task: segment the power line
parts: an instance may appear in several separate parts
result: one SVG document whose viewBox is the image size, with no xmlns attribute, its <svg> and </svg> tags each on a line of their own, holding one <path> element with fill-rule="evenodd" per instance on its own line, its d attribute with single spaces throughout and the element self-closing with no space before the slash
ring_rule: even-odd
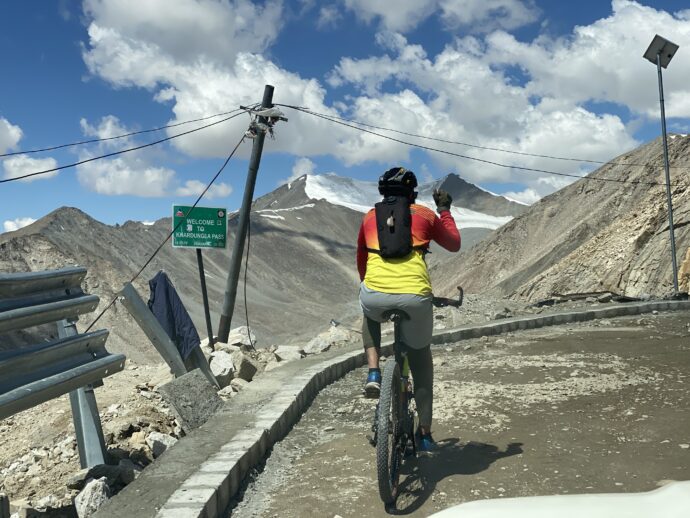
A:
<svg viewBox="0 0 690 518">
<path fill-rule="evenodd" d="M 338 121 L 346 122 L 366 127 L 383 131 L 389 131 L 395 133 L 422 139 L 444 143 L 464 146 L 484 150 L 502 152 L 516 155 L 566 161 L 580 162 L 603 165 L 610 163 L 613 165 L 621 165 L 642 167 L 649 164 L 645 164 L 624 162 L 607 162 L 589 159 L 573 157 L 566 157 L 551 155 L 523 152 L 504 148 L 485 146 L 459 141 L 450 140 L 407 132 L 391 128 L 373 125 L 352 119 L 316 112 L 307 108 L 282 104 L 275 104 L 278 106 L 283 106 L 314 115 L 325 117 Z M 678 169 L 688 169 L 690 166 L 671 166 L 671 168 Z"/>
<path fill-rule="evenodd" d="M 534 172 L 566 177 L 589 180 L 616 183 L 622 183 L 665 186 L 665 183 L 634 180 L 628 180 L 612 178 L 603 178 L 565 173 L 542 169 L 507 164 L 461 154 L 420 144 L 417 144 L 379 133 L 333 118 L 329 116 L 310 111 L 306 109 L 294 106 L 280 105 L 290 108 L 351 128 L 408 146 L 435 152 L 499 167 L 518 170 L 519 171 Z"/>
<path fill-rule="evenodd" d="M 220 124 L 241 115 L 244 111 L 243 111 L 221 120 L 181 133 L 167 137 L 162 139 L 138 146 L 94 157 L 69 164 L 45 170 L 5 179 L 0 180 L 0 183 L 4 183 L 53 172 L 73 167 L 97 160 L 111 157 L 138 150 L 158 144 L 195 132 Z"/>
<path fill-rule="evenodd" d="M 196 119 L 183 121 L 178 123 L 168 125 L 154 128 L 136 131 L 111 137 L 93 139 L 74 142 L 65 144 L 42 148 L 29 150 L 12 152 L 0 154 L 0 158 L 24 154 L 30 154 L 43 152 L 81 145 L 108 141 L 162 130 L 172 128 L 191 123 L 205 121 L 219 116 L 230 115 L 243 109 L 239 108 L 234 110 L 220 113 Z"/>
<path fill-rule="evenodd" d="M 137 279 L 175 232 L 186 220 L 189 215 L 194 209 L 215 181 L 225 168 L 245 138 L 243 135 L 217 172 L 207 185 L 189 210 L 149 257 L 144 264 L 131 279 L 129 282 L 131 284 Z M 115 296 L 110 302 L 97 316 L 89 325 L 85 332 L 88 332 L 109 309 L 114 305 L 117 300 L 118 296 Z"/>
</svg>

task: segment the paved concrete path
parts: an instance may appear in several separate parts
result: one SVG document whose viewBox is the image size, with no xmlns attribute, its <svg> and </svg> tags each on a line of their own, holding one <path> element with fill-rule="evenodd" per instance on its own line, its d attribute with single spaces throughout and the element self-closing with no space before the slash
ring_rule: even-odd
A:
<svg viewBox="0 0 690 518">
<path fill-rule="evenodd" d="M 465 501 L 518 496 L 604 492 L 609 493 L 649 491 L 669 480 L 690 480 L 690 393 L 690 313 L 682 312 L 571 324 L 451 344 L 434 350 L 436 381 L 434 433 L 441 446 L 437 454 L 406 463 L 398 512 L 421 517 Z M 250 517 L 388 517 L 378 497 L 373 450 L 366 441 L 374 403 L 360 396 L 365 369 L 360 368 L 323 390 L 288 436 L 274 447 L 266 463 L 241 490 L 242 498 L 235 501 L 227 516 Z"/>
</svg>

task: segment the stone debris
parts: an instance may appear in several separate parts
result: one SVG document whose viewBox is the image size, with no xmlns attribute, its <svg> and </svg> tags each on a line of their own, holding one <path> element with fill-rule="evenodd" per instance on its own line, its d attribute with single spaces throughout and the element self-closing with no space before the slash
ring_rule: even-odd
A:
<svg viewBox="0 0 690 518">
<path fill-rule="evenodd" d="M 68 478 L 65 486 L 70 489 L 80 490 L 84 488 L 88 480 L 105 478 L 110 486 L 114 486 L 118 484 L 125 485 L 127 484 L 126 480 L 131 478 L 129 473 L 126 473 L 126 468 L 118 464 L 117 466 L 102 464 L 89 468 L 85 468 L 78 471 Z"/>
<path fill-rule="evenodd" d="M 331 347 L 331 343 L 327 335 L 323 334 L 319 335 L 308 342 L 308 344 L 304 347 L 303 352 L 308 355 L 311 354 L 318 354 L 326 351 Z"/>
<path fill-rule="evenodd" d="M 285 362 L 301 359 L 303 357 L 300 351 L 300 347 L 298 346 L 281 345 L 275 350 L 274 354 L 278 361 Z"/>
<path fill-rule="evenodd" d="M 212 372 L 221 388 L 228 386 L 235 374 L 235 364 L 232 357 L 229 353 L 222 350 L 212 352 L 210 366 Z"/>
<path fill-rule="evenodd" d="M 60 500 L 54 495 L 50 494 L 38 500 L 35 505 L 36 509 L 42 510 L 46 510 L 49 508 L 56 508 L 60 505 Z"/>
<path fill-rule="evenodd" d="M 504 307 L 504 308 L 497 312 L 493 313 L 492 318 L 493 320 L 504 319 L 512 317 L 512 312 L 510 308 Z"/>
<path fill-rule="evenodd" d="M 252 344 L 256 345 L 256 336 L 253 331 L 249 330 L 248 326 L 241 326 L 231 330 L 228 337 L 227 344 L 231 345 L 242 346 L 251 346 Z"/>
<path fill-rule="evenodd" d="M 165 452 L 168 448 L 173 446 L 177 442 L 176 438 L 169 435 L 153 431 L 146 438 L 146 443 L 152 451 L 154 458 L 157 458 Z"/>
<path fill-rule="evenodd" d="M 314 338 L 304 347 L 303 352 L 308 355 L 311 354 L 318 354 L 327 351 L 332 346 L 348 342 L 352 340 L 352 336 L 349 330 L 341 326 L 337 326 L 331 325 L 328 331 L 322 332 Z"/>
<path fill-rule="evenodd" d="M 76 511 L 79 518 L 86 518 L 94 515 L 110 496 L 110 491 L 107 483 L 107 479 L 104 476 L 103 478 L 91 480 L 76 497 L 75 502 Z"/>
<path fill-rule="evenodd" d="M 259 369 L 258 363 L 247 354 L 241 351 L 238 351 L 232 354 L 232 360 L 236 368 L 235 377 L 240 378 L 247 381 L 251 381 Z"/>
<path fill-rule="evenodd" d="M 215 344 L 215 350 L 218 351 L 222 351 L 231 354 L 237 351 L 241 351 L 241 347 L 236 345 L 231 345 L 226 343 L 220 342 L 219 342 Z"/>
</svg>

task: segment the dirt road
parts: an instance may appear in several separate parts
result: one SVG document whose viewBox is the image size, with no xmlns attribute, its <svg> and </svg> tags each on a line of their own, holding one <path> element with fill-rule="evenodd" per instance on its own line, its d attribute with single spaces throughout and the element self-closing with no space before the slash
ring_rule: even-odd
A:
<svg viewBox="0 0 690 518">
<path fill-rule="evenodd" d="M 690 314 L 685 312 L 608 320 L 521 332 L 517 334 L 467 341 L 434 349 L 435 375 L 434 435 L 441 448 L 433 456 L 409 460 L 404 467 L 403 492 L 397 503 L 398 513 L 421 517 L 462 502 L 485 498 L 572 493 L 645 491 L 656 488 L 666 480 L 690 480 Z M 324 390 L 286 438 L 275 446 L 264 466 L 253 474 L 229 514 L 234 517 L 387 517 L 377 493 L 373 448 L 366 442 L 375 403 L 360 396 L 365 369 L 359 369 Z"/>
</svg>

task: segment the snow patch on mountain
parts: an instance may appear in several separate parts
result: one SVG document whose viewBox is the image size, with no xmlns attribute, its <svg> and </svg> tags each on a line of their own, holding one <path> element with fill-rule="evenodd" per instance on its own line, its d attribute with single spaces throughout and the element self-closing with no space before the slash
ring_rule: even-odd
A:
<svg viewBox="0 0 690 518">
<path fill-rule="evenodd" d="M 344 206 L 356 211 L 365 213 L 381 200 L 377 182 L 368 182 L 342 177 L 331 173 L 320 175 L 306 175 L 305 193 L 310 199 L 325 200 L 332 204 Z M 455 206 L 451 208 L 451 212 L 456 221 L 457 228 L 480 228 L 495 229 L 510 221 L 512 217 L 498 217 Z M 435 204 L 431 196 L 422 196 L 418 198 L 417 203 L 435 209 Z M 424 190 L 422 185 L 419 190 Z"/>
<path fill-rule="evenodd" d="M 529 204 L 507 196 L 498 194 L 484 188 L 478 185 L 475 185 L 477 188 L 493 196 L 498 197 L 502 197 L 512 202 L 525 206 L 529 206 Z"/>
</svg>

